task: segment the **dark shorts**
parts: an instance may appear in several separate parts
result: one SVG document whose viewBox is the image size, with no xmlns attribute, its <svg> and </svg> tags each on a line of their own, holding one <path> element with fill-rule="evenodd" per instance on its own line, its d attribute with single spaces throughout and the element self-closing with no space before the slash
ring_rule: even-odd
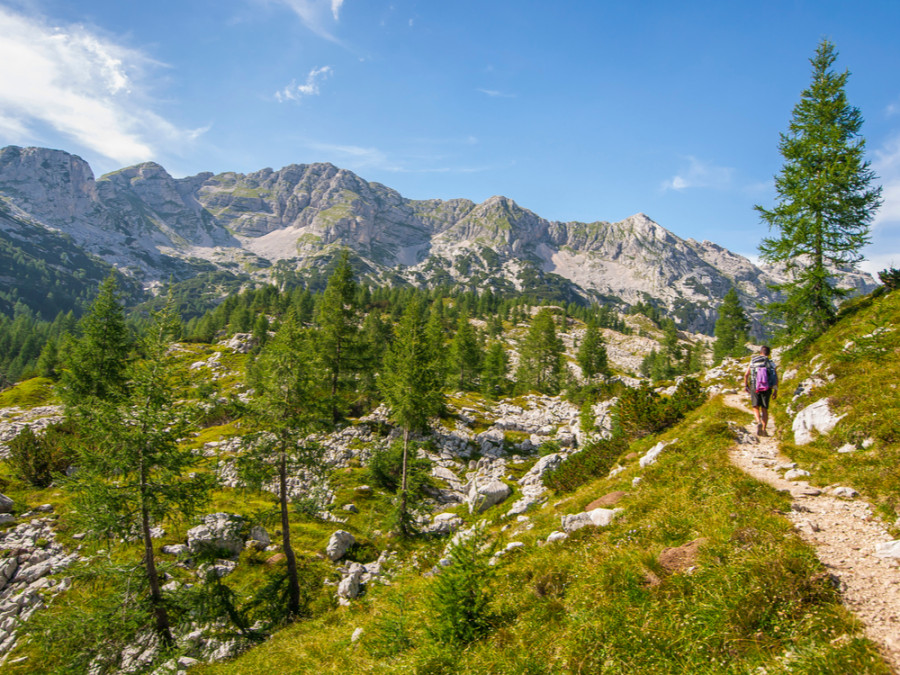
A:
<svg viewBox="0 0 900 675">
<path fill-rule="evenodd" d="M 760 392 L 751 391 L 751 407 L 768 409 L 772 390 L 768 390 Z"/>
</svg>

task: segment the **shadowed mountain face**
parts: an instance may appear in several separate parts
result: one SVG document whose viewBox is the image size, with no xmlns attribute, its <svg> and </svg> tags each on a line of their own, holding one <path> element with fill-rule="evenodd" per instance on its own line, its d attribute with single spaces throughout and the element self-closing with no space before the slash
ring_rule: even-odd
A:
<svg viewBox="0 0 900 675">
<path fill-rule="evenodd" d="M 350 248 L 372 282 L 403 281 L 419 285 L 455 284 L 499 291 L 522 291 L 562 300 L 593 299 L 626 303 L 654 301 L 676 314 L 683 328 L 710 332 L 721 297 L 735 284 L 748 309 L 774 298 L 767 285 L 782 279 L 776 270 L 755 267 L 750 261 L 712 243 L 683 240 L 640 213 L 617 223 L 550 222 L 502 197 L 493 197 L 479 205 L 467 200 L 408 200 L 393 190 L 328 164 L 291 165 L 276 172 L 268 168 L 251 174 L 207 173 L 176 180 L 156 163 L 144 163 L 95 178 L 88 164 L 77 156 L 50 149 L 8 147 L 0 150 L 0 238 L 9 241 L 13 230 L 64 234 L 78 254 L 90 253 L 148 286 L 168 278 L 187 279 L 201 272 L 223 269 L 265 280 L 276 270 L 298 270 L 323 264 L 339 248 Z M 868 274 L 842 273 L 842 284 L 865 290 L 875 286 Z"/>
</svg>

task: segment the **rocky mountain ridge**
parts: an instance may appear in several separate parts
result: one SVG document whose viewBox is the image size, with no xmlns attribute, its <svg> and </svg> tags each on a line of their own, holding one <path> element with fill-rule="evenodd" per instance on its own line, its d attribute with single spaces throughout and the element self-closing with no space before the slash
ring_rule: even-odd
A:
<svg viewBox="0 0 900 675">
<path fill-rule="evenodd" d="M 425 286 L 449 284 L 525 292 L 567 300 L 588 299 L 622 303 L 653 302 L 675 314 L 682 328 L 710 332 L 721 297 L 734 284 L 748 309 L 775 298 L 768 285 L 783 279 L 777 270 L 755 266 L 748 260 L 712 243 L 681 239 L 641 213 L 616 223 L 601 221 L 590 223 L 549 221 L 503 197 L 495 196 L 478 205 L 468 200 L 410 200 L 389 188 L 328 164 L 291 165 L 277 171 L 268 168 L 252 173 L 204 173 L 176 180 L 161 166 L 150 161 L 96 178 L 83 159 L 56 149 L 9 147 L 0 150 L 0 238 L 26 222 L 44 231 L 66 234 L 78 250 L 91 253 L 149 287 L 171 278 L 186 279 L 206 271 L 227 270 L 261 280 L 275 278 L 278 272 L 308 269 L 330 259 L 339 247 L 353 250 L 359 271 L 376 283 L 405 282 Z M 857 272 L 842 273 L 842 284 L 865 291 L 875 287 L 871 276 Z"/>
</svg>

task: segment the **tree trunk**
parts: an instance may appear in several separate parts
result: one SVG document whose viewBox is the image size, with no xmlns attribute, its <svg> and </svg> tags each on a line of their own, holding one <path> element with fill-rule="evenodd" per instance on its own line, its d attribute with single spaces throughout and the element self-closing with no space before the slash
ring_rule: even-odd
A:
<svg viewBox="0 0 900 675">
<path fill-rule="evenodd" d="M 288 514 L 287 483 L 286 485 L 287 471 L 286 453 L 282 446 L 279 465 L 279 487 L 283 550 L 285 555 L 288 578 L 288 613 L 293 616 L 299 613 L 300 594 L 297 568 L 295 555 L 290 540 L 290 526 Z"/>
<path fill-rule="evenodd" d="M 158 573 L 156 568 L 150 529 L 149 513 L 146 505 L 145 492 L 148 480 L 146 469 L 142 459 L 141 464 L 141 527 L 144 546 L 144 559 L 150 592 L 150 597 L 155 619 L 155 629 L 166 647 L 171 646 L 174 642 L 171 632 L 168 615 L 162 599 Z"/>
<path fill-rule="evenodd" d="M 402 464 L 401 492 L 400 511 L 400 525 L 402 536 L 407 536 L 410 534 L 407 527 L 407 463 L 408 449 L 409 429 L 404 427 Z"/>
</svg>

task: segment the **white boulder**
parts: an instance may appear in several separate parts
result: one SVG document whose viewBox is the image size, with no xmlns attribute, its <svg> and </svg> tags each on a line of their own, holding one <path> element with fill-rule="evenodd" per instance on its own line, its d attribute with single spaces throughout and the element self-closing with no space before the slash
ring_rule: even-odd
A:
<svg viewBox="0 0 900 675">
<path fill-rule="evenodd" d="M 797 413 L 792 425 L 795 443 L 799 445 L 806 445 L 814 439 L 813 431 L 823 434 L 830 432 L 845 415 L 835 415 L 830 409 L 828 399 L 822 399 L 807 407 Z"/>
<path fill-rule="evenodd" d="M 583 527 L 587 526 L 604 527 L 609 525 L 623 510 L 619 508 L 613 509 L 597 508 L 590 511 L 567 515 L 562 516 L 562 527 L 565 532 L 570 533 Z"/>
<path fill-rule="evenodd" d="M 343 557 L 349 547 L 356 543 L 354 536 L 349 532 L 342 530 L 338 530 L 333 533 L 326 548 L 326 555 L 331 561 L 336 561 Z"/>
<path fill-rule="evenodd" d="M 511 487 L 505 483 L 497 479 L 493 479 L 485 483 L 479 484 L 478 481 L 473 481 L 470 487 L 467 499 L 470 513 L 481 513 L 491 507 L 502 502 L 511 495 L 512 491 Z"/>
</svg>

